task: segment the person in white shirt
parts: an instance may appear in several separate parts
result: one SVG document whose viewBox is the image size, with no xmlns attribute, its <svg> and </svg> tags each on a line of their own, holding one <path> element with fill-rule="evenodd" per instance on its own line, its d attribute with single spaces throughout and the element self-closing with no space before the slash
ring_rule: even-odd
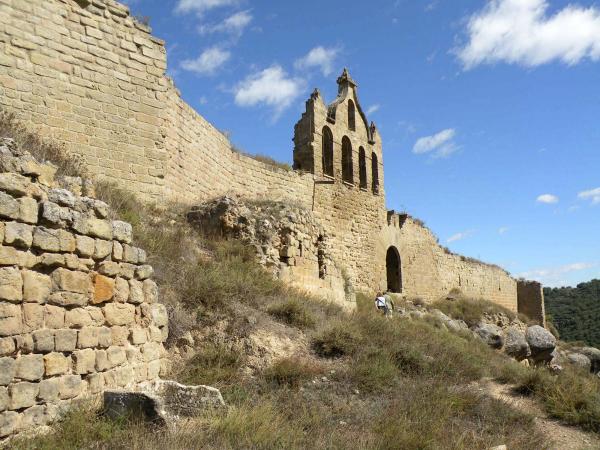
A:
<svg viewBox="0 0 600 450">
<path fill-rule="evenodd" d="M 375 305 L 378 310 L 382 310 L 386 317 L 389 313 L 389 309 L 387 305 L 386 299 L 383 294 L 382 292 L 378 292 L 375 301 Z"/>
</svg>

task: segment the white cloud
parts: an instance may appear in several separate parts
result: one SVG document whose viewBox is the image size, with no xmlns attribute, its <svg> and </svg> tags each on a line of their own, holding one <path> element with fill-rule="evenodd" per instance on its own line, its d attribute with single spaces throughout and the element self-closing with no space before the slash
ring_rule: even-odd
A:
<svg viewBox="0 0 600 450">
<path fill-rule="evenodd" d="M 463 232 L 457 233 L 449 237 L 446 242 L 450 243 L 458 241 L 465 239 L 473 234 L 475 232 L 472 230 L 471 230 Z"/>
<path fill-rule="evenodd" d="M 197 14 L 201 14 L 208 10 L 223 6 L 228 6 L 237 4 L 239 0 L 178 0 L 175 10 L 175 12 L 179 13 L 183 13 L 196 12 Z"/>
<path fill-rule="evenodd" d="M 296 69 L 301 70 L 310 69 L 308 68 L 319 67 L 324 76 L 330 75 L 334 69 L 335 60 L 339 53 L 340 49 L 338 48 L 328 48 L 321 46 L 317 46 L 309 51 L 305 56 L 296 60 L 294 65 Z"/>
<path fill-rule="evenodd" d="M 374 104 L 370 106 L 369 106 L 366 111 L 365 113 L 367 116 L 372 114 L 379 110 L 380 109 L 380 105 L 378 104 Z"/>
<path fill-rule="evenodd" d="M 201 25 L 198 29 L 201 34 L 208 34 L 220 32 L 232 34 L 240 37 L 244 30 L 252 21 L 253 17 L 248 10 L 238 12 L 228 17 L 218 24 L 212 25 Z"/>
<path fill-rule="evenodd" d="M 231 52 L 227 50 L 224 50 L 218 47 L 211 47 L 202 52 L 198 58 L 194 59 L 190 59 L 182 61 L 181 66 L 184 70 L 190 71 L 202 75 L 212 75 L 226 63 L 231 58 Z"/>
<path fill-rule="evenodd" d="M 540 203 L 549 204 L 554 204 L 559 202 L 559 198 L 557 196 L 550 194 L 544 194 L 537 197 L 536 201 Z"/>
<path fill-rule="evenodd" d="M 498 231 L 499 234 L 502 235 L 507 233 L 510 229 L 509 227 L 500 227 Z"/>
<path fill-rule="evenodd" d="M 468 43 L 462 48 L 456 49 L 456 54 L 467 70 L 481 64 L 503 62 L 531 67 L 555 61 L 560 61 L 569 65 L 574 65 L 587 58 L 593 61 L 600 59 L 600 11 L 595 7 L 584 7 L 576 5 L 568 5 L 552 15 L 548 15 L 549 2 L 545 0 L 490 0 L 483 9 L 470 17 L 467 24 Z"/>
<path fill-rule="evenodd" d="M 239 106 L 245 107 L 263 104 L 273 108 L 275 112 L 275 118 L 295 100 L 300 94 L 304 86 L 304 80 L 297 78 L 292 78 L 283 70 L 281 66 L 275 64 L 268 68 L 250 75 L 236 86 L 234 90 L 235 94 L 235 103 Z"/>
<path fill-rule="evenodd" d="M 586 191 L 581 192 L 578 194 L 578 198 L 586 200 L 589 199 L 593 205 L 595 205 L 600 204 L 600 187 L 598 188 L 593 189 Z"/>
<path fill-rule="evenodd" d="M 597 267 L 598 263 L 579 262 L 556 267 L 536 269 L 520 273 L 516 276 L 537 281 L 550 286 L 563 285 L 567 284 L 562 278 L 567 274 L 587 270 Z"/>
<path fill-rule="evenodd" d="M 413 147 L 413 153 L 418 154 L 432 153 L 433 158 L 437 158 L 446 157 L 457 151 L 460 148 L 452 141 L 456 135 L 456 129 L 446 129 L 431 136 L 422 137 L 417 140 Z"/>
</svg>

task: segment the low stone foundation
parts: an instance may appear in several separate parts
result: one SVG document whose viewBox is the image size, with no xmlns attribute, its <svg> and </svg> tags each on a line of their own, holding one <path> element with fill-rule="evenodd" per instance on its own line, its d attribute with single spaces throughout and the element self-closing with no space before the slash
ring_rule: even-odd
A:
<svg viewBox="0 0 600 450">
<path fill-rule="evenodd" d="M 158 303 L 158 287 L 152 279 L 153 269 L 146 263 L 146 252 L 132 245 L 132 228 L 130 224 L 109 219 L 109 208 L 104 202 L 60 188 L 54 177 L 56 167 L 36 162 L 27 152 L 17 149 L 11 140 L 0 139 L 0 438 L 53 421 L 63 406 L 72 400 L 100 393 L 106 388 L 126 387 L 159 377 L 164 355 L 163 343 L 168 333 L 168 320 L 165 306 Z M 79 191 L 83 186 L 79 179 L 66 180 Z"/>
</svg>

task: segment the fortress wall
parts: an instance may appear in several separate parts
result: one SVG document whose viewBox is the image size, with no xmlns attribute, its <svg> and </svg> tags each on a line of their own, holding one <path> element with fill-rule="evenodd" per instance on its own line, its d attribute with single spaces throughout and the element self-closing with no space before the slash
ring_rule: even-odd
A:
<svg viewBox="0 0 600 450">
<path fill-rule="evenodd" d="M 158 302 L 158 287 L 152 279 L 153 269 L 146 262 L 146 253 L 132 244 L 132 227 L 128 223 L 110 220 L 108 207 L 105 203 L 58 188 L 52 167 L 39 164 L 29 155 L 0 138 L 0 307 L 0 438 L 55 421 L 70 401 L 101 394 L 104 389 L 128 388 L 157 378 L 166 366 L 165 351 L 162 344 L 168 333 L 168 319 L 166 307 Z"/>
<path fill-rule="evenodd" d="M 418 296 L 430 303 L 446 296 L 455 287 L 468 297 L 481 298 L 497 303 L 513 311 L 517 312 L 517 282 L 505 271 L 499 267 L 471 260 L 461 256 L 447 253 L 438 243 L 431 231 L 408 216 L 402 224 L 402 216 L 393 215 L 391 224 L 383 232 L 379 250 L 385 259 L 385 251 L 391 245 L 397 246 L 400 254 L 402 271 L 403 293 L 409 296 Z"/>
<path fill-rule="evenodd" d="M 232 150 L 228 138 L 182 100 L 173 87 L 168 92 L 166 135 L 166 145 L 169 150 L 166 181 L 166 192 L 168 196 L 189 202 L 211 198 L 225 194 L 237 194 L 252 198 L 267 198 L 271 200 L 285 200 L 295 202 L 310 208 L 312 204 L 313 186 L 312 175 L 287 170 L 266 164 Z"/>
<path fill-rule="evenodd" d="M 524 314 L 533 320 L 537 321 L 540 325 L 545 326 L 545 314 L 544 297 L 542 285 L 538 282 L 532 281 L 520 280 L 517 282 L 518 296 L 518 311 Z"/>
<path fill-rule="evenodd" d="M 147 28 L 133 21 L 126 7 L 113 1 L 58 0 L 40 1 L 0 0 L 0 106 L 11 112 L 42 136 L 48 136 L 64 144 L 67 150 L 83 157 L 91 174 L 126 183 L 144 196 L 155 197 L 163 192 L 167 155 L 163 133 L 165 109 L 162 99 L 170 84 L 164 75 L 166 64 L 164 42 L 149 35 Z"/>
<path fill-rule="evenodd" d="M 173 198 L 189 202 L 227 193 L 241 193 L 253 197 L 285 198 L 309 204 L 312 194 L 311 177 L 273 167 L 232 151 L 228 139 L 184 102 L 170 79 L 165 76 L 166 54 L 163 41 L 149 34 L 149 29 L 131 19 L 127 7 L 111 0 L 50 0 L 42 2 L 30 2 L 23 0 L 0 0 L 0 106 L 11 112 L 42 136 L 48 136 L 61 143 L 72 153 L 83 157 L 90 174 L 120 183 L 147 198 Z"/>
</svg>

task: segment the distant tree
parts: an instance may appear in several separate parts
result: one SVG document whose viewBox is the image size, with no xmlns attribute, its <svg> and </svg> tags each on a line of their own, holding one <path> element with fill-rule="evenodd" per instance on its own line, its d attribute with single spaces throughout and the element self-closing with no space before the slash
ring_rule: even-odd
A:
<svg viewBox="0 0 600 450">
<path fill-rule="evenodd" d="M 552 317 L 552 322 L 559 332 L 561 337 L 564 341 L 581 341 L 591 346 L 600 347 L 600 279 L 595 279 L 586 283 L 580 283 L 577 287 L 549 288 L 544 288 L 546 312 Z"/>
</svg>

